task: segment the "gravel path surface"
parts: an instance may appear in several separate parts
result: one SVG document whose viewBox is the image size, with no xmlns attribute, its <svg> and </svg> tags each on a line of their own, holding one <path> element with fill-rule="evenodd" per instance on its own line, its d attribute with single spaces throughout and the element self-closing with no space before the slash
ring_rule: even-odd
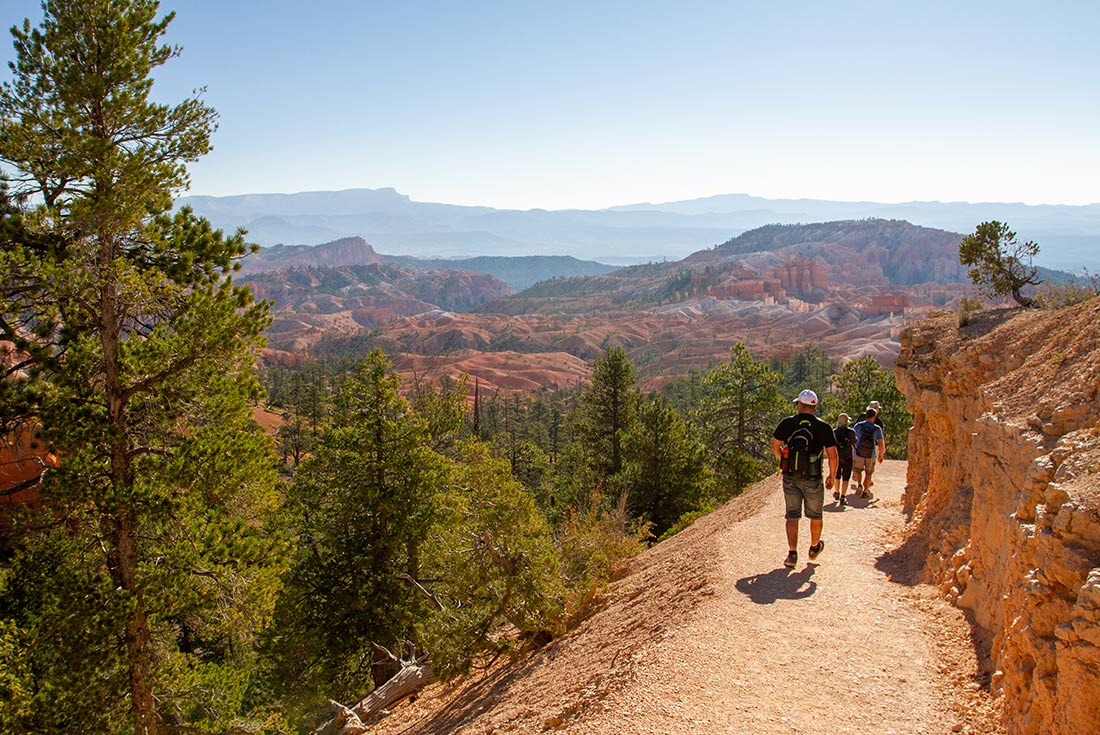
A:
<svg viewBox="0 0 1100 735">
<path fill-rule="evenodd" d="M 935 588 L 894 581 L 914 579 L 913 569 L 887 553 L 899 543 L 903 525 L 900 500 L 905 480 L 905 462 L 887 461 L 876 474 L 874 501 L 854 500 L 843 510 L 827 494 L 823 537 L 827 548 L 815 562 L 807 560 L 808 521 L 802 520 L 798 567 L 784 569 L 786 550 L 780 477 L 770 477 L 747 494 L 640 557 L 609 593 L 605 608 L 574 632 L 528 658 L 449 685 L 437 685 L 413 702 L 400 705 L 374 728 L 377 733 L 487 733 L 556 731 L 586 735 L 713 733 L 836 735 L 998 734 L 997 705 L 985 689 L 963 613 L 941 600 Z"/>
</svg>

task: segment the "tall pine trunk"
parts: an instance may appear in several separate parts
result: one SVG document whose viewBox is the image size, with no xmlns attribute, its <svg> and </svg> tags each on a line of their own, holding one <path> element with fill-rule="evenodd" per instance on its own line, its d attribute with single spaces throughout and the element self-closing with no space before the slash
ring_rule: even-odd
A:
<svg viewBox="0 0 1100 735">
<path fill-rule="evenodd" d="M 125 595 L 125 642 L 129 673 L 129 688 L 135 735 L 155 735 L 157 729 L 153 681 L 152 645 L 143 591 L 138 579 L 138 568 L 140 561 L 138 515 L 133 492 L 134 476 L 128 441 L 129 431 L 126 393 L 122 383 L 120 356 L 122 332 L 115 293 L 116 285 L 113 260 L 114 250 L 112 237 L 103 237 L 100 246 L 100 342 L 103 350 L 104 388 L 110 434 L 110 490 L 114 497 L 104 506 L 110 532 L 107 539 L 110 571 L 115 587 Z"/>
<path fill-rule="evenodd" d="M 130 668 L 129 681 L 135 735 L 153 735 L 157 732 L 153 686 L 153 668 L 151 639 L 142 592 L 137 582 L 138 553 L 136 520 L 132 512 L 123 512 L 115 542 L 118 553 L 118 563 L 113 575 L 120 587 L 127 592 L 131 607 L 127 611 L 125 636 L 127 656 Z"/>
</svg>

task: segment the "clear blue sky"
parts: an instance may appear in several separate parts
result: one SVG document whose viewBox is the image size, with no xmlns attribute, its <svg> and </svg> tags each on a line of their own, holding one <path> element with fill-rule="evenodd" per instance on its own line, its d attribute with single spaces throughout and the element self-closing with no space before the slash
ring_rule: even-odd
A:
<svg viewBox="0 0 1100 735">
<path fill-rule="evenodd" d="M 1082 204 L 1100 201 L 1100 2 L 928 1 L 918 3 L 781 0 L 746 2 L 618 2 L 287 0 L 162 0 L 162 9 L 177 11 L 168 38 L 184 52 L 160 71 L 156 96 L 171 101 L 205 85 L 204 99 L 221 113 L 212 153 L 192 167 L 191 193 L 218 195 L 391 186 L 417 200 L 518 208 L 590 208 L 741 192 L 762 196 L 886 201 L 949 200 Z M 38 0 L 2 0 L 0 18 L 5 26 L 42 16 Z M 11 41 L 5 37 L 0 59 L 11 59 Z"/>
</svg>

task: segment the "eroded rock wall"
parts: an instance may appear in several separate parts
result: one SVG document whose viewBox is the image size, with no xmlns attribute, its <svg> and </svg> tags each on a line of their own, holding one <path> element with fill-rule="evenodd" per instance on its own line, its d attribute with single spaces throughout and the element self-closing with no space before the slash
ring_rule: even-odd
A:
<svg viewBox="0 0 1100 735">
<path fill-rule="evenodd" d="M 909 471 L 904 504 L 909 520 L 907 546 L 926 556 L 925 581 L 939 584 L 945 595 L 973 613 L 977 639 L 986 643 L 993 690 L 1003 696 L 1006 731 L 1012 735 L 1092 735 L 1100 731 L 1100 298 L 1055 312 L 984 312 L 961 328 L 956 314 L 939 314 L 904 331 L 896 374 L 915 422 L 909 438 Z"/>
</svg>

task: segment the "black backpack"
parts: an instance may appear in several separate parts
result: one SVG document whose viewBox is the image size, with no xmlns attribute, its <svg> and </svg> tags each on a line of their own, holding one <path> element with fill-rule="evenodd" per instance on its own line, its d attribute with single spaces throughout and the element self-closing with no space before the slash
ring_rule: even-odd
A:
<svg viewBox="0 0 1100 735">
<path fill-rule="evenodd" d="M 833 431 L 837 444 L 838 455 L 841 462 L 845 462 L 850 461 L 855 435 L 852 428 L 846 426 L 840 427 Z"/>
<path fill-rule="evenodd" d="M 857 456 L 864 458 L 870 458 L 874 456 L 876 427 L 873 423 L 861 422 L 856 426 L 856 430 L 858 438 L 855 451 Z"/>
<path fill-rule="evenodd" d="M 798 421 L 797 427 L 788 438 L 786 442 L 788 448 L 787 469 L 787 474 L 798 475 L 809 478 L 821 477 L 821 450 L 815 454 L 810 451 L 814 438 L 812 419 L 803 418 Z"/>
</svg>

